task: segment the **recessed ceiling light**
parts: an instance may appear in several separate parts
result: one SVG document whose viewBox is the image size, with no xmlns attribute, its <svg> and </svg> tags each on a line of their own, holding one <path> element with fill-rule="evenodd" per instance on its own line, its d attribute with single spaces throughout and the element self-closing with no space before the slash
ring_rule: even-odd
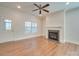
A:
<svg viewBox="0 0 79 59">
<path fill-rule="evenodd" d="M 17 6 L 17 8 L 21 8 L 21 6 Z"/>
<path fill-rule="evenodd" d="M 67 2 L 66 1 L 66 5 L 69 5 L 71 3 Z"/>
</svg>

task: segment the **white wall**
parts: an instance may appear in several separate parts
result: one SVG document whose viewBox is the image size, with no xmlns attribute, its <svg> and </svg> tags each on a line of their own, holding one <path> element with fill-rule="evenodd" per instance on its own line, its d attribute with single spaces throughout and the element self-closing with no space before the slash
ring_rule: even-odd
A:
<svg viewBox="0 0 79 59">
<path fill-rule="evenodd" d="M 51 27 L 52 27 L 55 26 L 53 27 L 58 26 L 62 26 L 63 28 L 64 24 L 64 11 L 60 11 L 58 12 L 52 13 L 46 17 L 46 26 Z"/>
<path fill-rule="evenodd" d="M 77 9 L 71 9 L 73 10 L 66 11 L 66 15 L 65 26 L 65 39 L 66 41 L 74 43 L 79 44 L 79 8 L 75 8 Z"/>
<path fill-rule="evenodd" d="M 38 36 L 42 34 L 42 19 L 41 21 L 38 17 L 37 19 L 36 17 L 29 14 L 27 13 L 29 12 L 23 12 L 16 10 L 8 8 L 2 7 L 0 7 L 0 44 L 2 42 L 13 41 L 26 38 L 36 36 Z M 29 34 L 25 32 L 25 26 L 24 28 L 25 24 L 24 22 L 27 21 L 37 22 L 38 26 L 38 31 L 35 33 L 29 33 Z M 4 26 L 4 21 L 3 23 L 4 19 L 8 19 L 12 20 L 12 30 L 10 31 L 5 31 Z"/>
<path fill-rule="evenodd" d="M 45 28 L 46 24 L 46 16 L 41 16 L 42 24 L 42 35 L 45 36 L 45 31 L 46 33 L 45 29 L 46 31 L 46 26 Z"/>
</svg>

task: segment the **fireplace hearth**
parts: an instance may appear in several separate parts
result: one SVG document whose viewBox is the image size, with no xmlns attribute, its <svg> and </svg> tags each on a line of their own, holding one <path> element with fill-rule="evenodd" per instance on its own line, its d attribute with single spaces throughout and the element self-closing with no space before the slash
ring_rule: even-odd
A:
<svg viewBox="0 0 79 59">
<path fill-rule="evenodd" d="M 59 41 L 59 30 L 48 30 L 48 38 L 54 40 Z"/>
</svg>

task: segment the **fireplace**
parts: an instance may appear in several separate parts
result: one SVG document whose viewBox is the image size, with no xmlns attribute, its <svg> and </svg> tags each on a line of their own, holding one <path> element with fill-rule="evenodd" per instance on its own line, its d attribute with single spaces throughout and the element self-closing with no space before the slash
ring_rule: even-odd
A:
<svg viewBox="0 0 79 59">
<path fill-rule="evenodd" d="M 48 30 L 48 38 L 54 40 L 59 41 L 59 30 Z"/>
</svg>

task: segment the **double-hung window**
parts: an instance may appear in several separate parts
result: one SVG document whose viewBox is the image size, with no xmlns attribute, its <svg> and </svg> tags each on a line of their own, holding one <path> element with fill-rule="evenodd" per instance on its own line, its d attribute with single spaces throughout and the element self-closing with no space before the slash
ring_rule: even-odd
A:
<svg viewBox="0 0 79 59">
<path fill-rule="evenodd" d="M 12 21 L 10 20 L 4 20 L 5 30 L 11 30 L 12 26 Z"/>
<path fill-rule="evenodd" d="M 34 23 L 33 21 L 32 26 L 32 30 L 31 28 L 32 32 L 37 32 L 37 23 Z"/>
<path fill-rule="evenodd" d="M 31 32 L 31 22 L 25 22 L 25 31 L 27 32 Z"/>
<path fill-rule="evenodd" d="M 27 32 L 31 32 L 29 33 L 33 32 L 31 33 L 37 32 L 37 23 L 33 22 L 25 22 L 25 31 Z"/>
</svg>

